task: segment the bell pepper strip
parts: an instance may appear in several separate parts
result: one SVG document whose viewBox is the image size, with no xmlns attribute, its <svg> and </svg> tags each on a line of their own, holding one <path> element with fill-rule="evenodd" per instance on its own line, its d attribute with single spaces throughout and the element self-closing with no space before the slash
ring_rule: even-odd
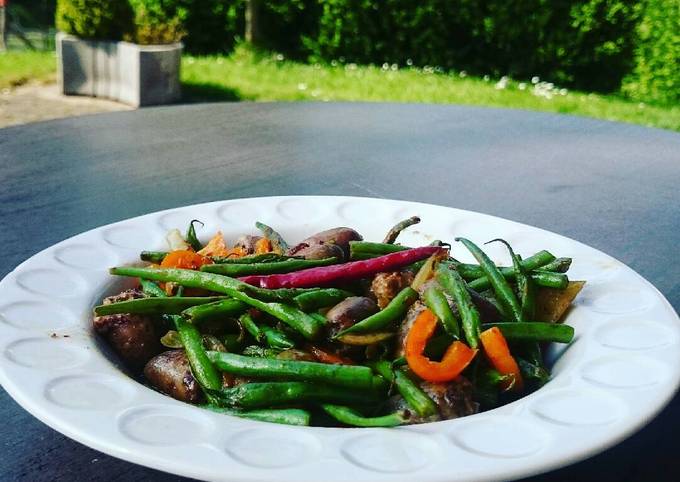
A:
<svg viewBox="0 0 680 482">
<path fill-rule="evenodd" d="M 350 281 L 366 278 L 380 272 L 394 271 L 429 257 L 434 254 L 445 251 L 442 247 L 426 246 L 388 254 L 375 258 L 335 265 L 307 269 L 288 274 L 256 275 L 239 278 L 242 282 L 268 289 L 302 287 L 318 287 L 334 283 Z"/>
<path fill-rule="evenodd" d="M 524 385 L 518 364 L 511 354 L 505 338 L 498 327 L 493 327 L 482 332 L 480 338 L 487 357 L 495 369 L 503 375 L 508 375 L 509 379 L 501 384 L 505 390 L 521 391 Z"/>
<path fill-rule="evenodd" d="M 202 266 L 208 264 L 212 264 L 212 259 L 192 251 L 186 250 L 177 250 L 169 253 L 164 257 L 160 265 L 163 268 L 176 268 L 197 270 Z"/>
<path fill-rule="evenodd" d="M 434 333 L 437 325 L 437 317 L 428 309 L 424 309 L 414 322 L 406 338 L 405 351 L 406 359 L 410 369 L 417 375 L 424 380 L 432 382 L 448 382 L 458 377 L 461 373 L 475 357 L 477 350 L 471 348 L 459 341 L 455 341 L 449 346 L 440 362 L 432 361 L 423 354 L 428 341 Z"/>
</svg>

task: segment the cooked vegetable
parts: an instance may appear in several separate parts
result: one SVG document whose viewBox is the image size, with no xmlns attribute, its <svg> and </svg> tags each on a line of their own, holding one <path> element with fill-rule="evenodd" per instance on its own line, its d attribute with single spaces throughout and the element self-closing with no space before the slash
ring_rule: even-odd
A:
<svg viewBox="0 0 680 482">
<path fill-rule="evenodd" d="M 471 296 L 467 289 L 463 280 L 456 270 L 450 270 L 450 265 L 443 263 L 439 263 L 436 272 L 436 279 L 445 291 L 453 298 L 456 303 L 461 320 L 463 331 L 468 344 L 471 348 L 476 349 L 478 345 L 481 321 L 479 312 L 473 303 Z"/>
<path fill-rule="evenodd" d="M 321 404 L 322 409 L 328 414 L 340 422 L 347 425 L 359 427 L 392 427 L 401 425 L 410 419 L 410 417 L 407 411 L 403 410 L 386 415 L 374 417 L 365 417 L 357 411 L 346 406 L 327 404 Z"/>
<path fill-rule="evenodd" d="M 410 305 L 414 303 L 418 298 L 418 293 L 410 287 L 406 287 L 381 311 L 370 316 L 340 332 L 336 337 L 342 336 L 351 333 L 364 333 L 383 329 L 404 316 Z"/>
<path fill-rule="evenodd" d="M 446 382 L 454 379 L 464 370 L 474 357 L 477 350 L 472 349 L 460 341 L 454 341 L 446 351 L 441 361 L 437 362 L 431 360 L 424 355 L 425 348 L 428 341 L 432 336 L 436 328 L 437 320 L 434 314 L 426 308 L 416 319 L 407 337 L 405 350 L 407 362 L 412 371 L 425 380 L 433 382 Z"/>
<path fill-rule="evenodd" d="M 510 376 L 509 380 L 501 384 L 507 389 L 511 389 L 515 391 L 521 391 L 523 387 L 523 381 L 517 363 L 511 354 L 506 341 L 500 330 L 496 327 L 492 327 L 482 332 L 480 338 L 486 355 L 494 367 L 500 374 Z"/>
<path fill-rule="evenodd" d="M 331 265 L 338 262 L 338 258 L 331 257 L 322 259 L 289 259 L 284 261 L 280 261 L 263 263 L 252 263 L 238 264 L 234 263 L 210 264 L 201 267 L 201 271 L 203 271 L 235 277 L 258 274 L 286 273 L 314 267 Z"/>
<path fill-rule="evenodd" d="M 442 248 L 427 246 L 389 254 L 368 260 L 350 262 L 342 264 L 308 269 L 288 274 L 283 274 L 263 276 L 247 276 L 240 279 L 247 283 L 267 289 L 323 286 L 331 283 L 346 282 L 368 277 L 379 272 L 392 271 L 414 263 L 442 251 Z"/>
<path fill-rule="evenodd" d="M 409 218 L 401 221 L 391 228 L 382 243 L 389 244 L 393 244 L 396 240 L 400 233 L 405 229 L 413 225 L 420 223 L 421 219 L 417 216 L 413 216 Z"/>
<path fill-rule="evenodd" d="M 94 308 L 93 326 L 136 376 L 144 366 L 144 382 L 170 396 L 220 413 L 257 420 L 298 425 L 319 424 L 360 427 L 385 427 L 453 419 L 495 407 L 537 389 L 551 377 L 543 365 L 542 345 L 551 342 L 569 343 L 575 335 L 572 327 L 558 323 L 584 283 L 568 281 L 566 274 L 572 259 L 556 257 L 543 250 L 524 260 L 504 240 L 513 265 L 498 268 L 479 247 L 464 238 L 457 238 L 474 256 L 478 264 L 461 263 L 449 256 L 450 245 L 437 239 L 428 246 L 408 247 L 393 244 L 402 230 L 420 221 L 416 216 L 395 224 L 382 243 L 366 242 L 354 229 L 342 227 L 320 232 L 291 247 L 271 227 L 256 222 L 264 237 L 245 233 L 233 242 L 218 231 L 203 248 L 197 237 L 195 219 L 189 225 L 184 238 L 177 229 L 168 234 L 169 251 L 144 251 L 140 257 L 152 265 L 111 268 L 111 274 L 139 278 L 139 288 L 108 298 Z"/>
</svg>

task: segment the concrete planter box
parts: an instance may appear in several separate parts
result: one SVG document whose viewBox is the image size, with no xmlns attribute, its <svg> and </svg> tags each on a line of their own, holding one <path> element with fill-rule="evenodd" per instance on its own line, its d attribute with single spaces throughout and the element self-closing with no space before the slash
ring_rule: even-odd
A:
<svg viewBox="0 0 680 482">
<path fill-rule="evenodd" d="M 150 105 L 165 104 L 177 101 L 180 97 L 180 67 L 182 44 L 154 45 L 139 45 L 126 42 L 100 41 L 85 40 L 61 33 L 57 33 L 58 72 L 59 82 L 62 93 L 66 95 L 83 95 L 113 99 L 136 107 Z"/>
</svg>

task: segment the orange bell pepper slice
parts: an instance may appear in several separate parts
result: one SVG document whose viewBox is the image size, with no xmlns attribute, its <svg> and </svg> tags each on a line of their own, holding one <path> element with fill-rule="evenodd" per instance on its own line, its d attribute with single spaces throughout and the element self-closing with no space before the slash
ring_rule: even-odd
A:
<svg viewBox="0 0 680 482">
<path fill-rule="evenodd" d="M 453 380 L 462 372 L 475 357 L 477 350 L 472 349 L 462 342 L 454 341 L 447 349 L 441 361 L 432 361 L 423 354 L 427 343 L 434 333 L 437 325 L 437 318 L 430 310 L 425 309 L 415 320 L 406 338 L 405 351 L 406 360 L 411 370 L 422 379 L 431 382 L 445 382 Z"/>
<path fill-rule="evenodd" d="M 265 238 L 261 238 L 256 242 L 255 247 L 255 254 L 264 254 L 268 253 L 272 251 L 272 245 L 269 239 Z"/>
<path fill-rule="evenodd" d="M 206 264 L 212 264 L 212 260 L 195 252 L 188 250 L 175 250 L 177 251 L 172 251 L 166 255 L 160 265 L 163 268 L 177 268 L 197 270 L 202 266 Z"/>
<path fill-rule="evenodd" d="M 480 339 L 487 357 L 495 369 L 503 375 L 507 375 L 509 379 L 501 384 L 505 390 L 511 389 L 515 391 L 521 391 L 524 385 L 520 370 L 516 361 L 511 354 L 506 340 L 501 331 L 497 327 L 493 327 L 481 333 Z"/>
</svg>

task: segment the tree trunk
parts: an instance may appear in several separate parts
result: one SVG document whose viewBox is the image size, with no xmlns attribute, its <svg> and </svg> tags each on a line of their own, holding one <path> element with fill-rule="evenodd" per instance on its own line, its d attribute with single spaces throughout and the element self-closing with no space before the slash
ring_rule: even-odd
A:
<svg viewBox="0 0 680 482">
<path fill-rule="evenodd" d="M 245 40 L 252 45 L 257 46 L 261 46 L 262 38 L 260 28 L 260 16 L 261 0 L 246 0 L 245 23 Z"/>
</svg>

